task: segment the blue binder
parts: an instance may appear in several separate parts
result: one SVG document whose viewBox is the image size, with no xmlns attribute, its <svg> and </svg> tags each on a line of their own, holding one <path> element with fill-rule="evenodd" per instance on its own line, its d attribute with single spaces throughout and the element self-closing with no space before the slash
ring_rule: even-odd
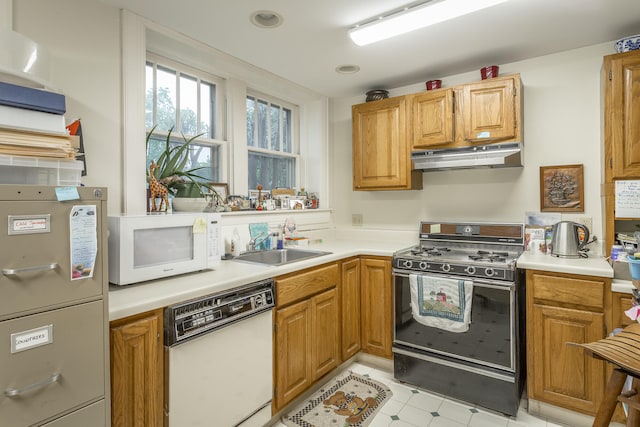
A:
<svg viewBox="0 0 640 427">
<path fill-rule="evenodd" d="M 15 107 L 62 115 L 66 112 L 66 105 L 65 96 L 60 94 L 44 90 L 21 86 L 3 82 L 0 82 L 0 104 Z"/>
</svg>

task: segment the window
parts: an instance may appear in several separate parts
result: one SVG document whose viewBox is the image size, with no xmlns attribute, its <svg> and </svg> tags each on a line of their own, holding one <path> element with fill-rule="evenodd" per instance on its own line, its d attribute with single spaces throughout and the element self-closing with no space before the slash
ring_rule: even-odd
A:
<svg viewBox="0 0 640 427">
<path fill-rule="evenodd" d="M 147 148 L 147 170 L 152 160 L 156 160 L 165 147 L 167 136 L 171 131 L 170 143 L 175 145 L 184 143 L 184 138 L 200 135 L 191 145 L 188 162 L 184 169 L 203 168 L 196 172 L 206 180 L 212 182 L 221 182 L 221 154 L 223 142 L 218 140 L 220 132 L 217 123 L 222 122 L 218 116 L 217 100 L 219 96 L 218 91 L 220 79 L 205 73 L 154 55 L 149 54 L 146 66 L 146 88 L 145 123 L 148 132 L 154 129 Z"/>
<path fill-rule="evenodd" d="M 255 189 L 259 183 L 264 189 L 269 190 L 280 187 L 293 188 L 296 184 L 298 153 L 298 147 L 294 123 L 297 112 L 297 107 L 265 96 L 249 94 L 246 99 L 247 133 L 248 161 L 248 181 L 249 189 Z"/>
</svg>

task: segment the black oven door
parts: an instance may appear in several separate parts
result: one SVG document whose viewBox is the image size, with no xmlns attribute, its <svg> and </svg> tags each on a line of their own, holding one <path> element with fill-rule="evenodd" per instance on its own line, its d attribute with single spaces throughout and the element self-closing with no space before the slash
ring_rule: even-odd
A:
<svg viewBox="0 0 640 427">
<path fill-rule="evenodd" d="M 457 333 L 434 327 L 426 326 L 416 321 L 412 316 L 409 273 L 394 272 L 395 300 L 394 344 L 432 354 L 465 361 L 512 372 L 515 372 L 516 358 L 515 349 L 517 345 L 515 335 L 517 331 L 516 318 L 516 305 L 517 300 L 515 283 L 494 281 L 483 279 L 474 279 L 470 326 L 466 332 Z M 441 275 L 445 277 L 470 280 L 468 278 Z"/>
</svg>

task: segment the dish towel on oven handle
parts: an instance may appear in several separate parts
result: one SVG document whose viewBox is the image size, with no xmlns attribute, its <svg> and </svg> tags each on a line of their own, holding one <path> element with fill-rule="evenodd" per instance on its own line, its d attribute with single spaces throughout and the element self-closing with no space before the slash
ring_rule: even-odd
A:
<svg viewBox="0 0 640 427">
<path fill-rule="evenodd" d="M 452 332 L 460 333 L 468 331 L 471 318 L 471 311 L 473 292 L 473 281 L 434 276 L 409 274 L 411 297 L 412 315 L 417 322 L 426 326 L 435 327 Z"/>
</svg>

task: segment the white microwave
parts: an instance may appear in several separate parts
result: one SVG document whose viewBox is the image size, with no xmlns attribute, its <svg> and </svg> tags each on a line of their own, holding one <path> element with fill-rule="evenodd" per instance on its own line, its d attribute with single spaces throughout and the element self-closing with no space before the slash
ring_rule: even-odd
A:
<svg viewBox="0 0 640 427">
<path fill-rule="evenodd" d="M 143 215 L 122 215 L 108 216 L 108 230 L 109 282 L 118 285 L 126 285 L 181 274 L 214 268 L 220 264 L 221 260 L 222 243 L 220 217 L 220 213 L 180 213 L 178 214 Z"/>
</svg>

